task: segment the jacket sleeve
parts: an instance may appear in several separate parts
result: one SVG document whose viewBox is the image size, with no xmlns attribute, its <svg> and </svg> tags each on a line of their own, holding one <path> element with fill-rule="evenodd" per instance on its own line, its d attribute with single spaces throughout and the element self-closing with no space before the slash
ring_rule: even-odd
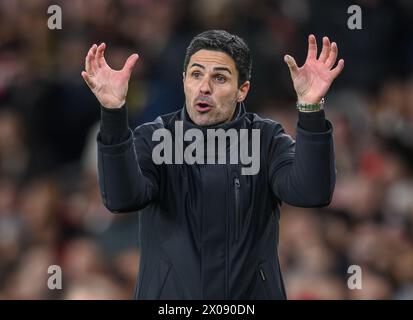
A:
<svg viewBox="0 0 413 320">
<path fill-rule="evenodd" d="M 269 153 L 269 179 L 273 192 L 278 199 L 291 205 L 299 207 L 320 207 L 328 205 L 331 201 L 335 185 L 336 175 L 334 149 L 332 131 L 333 131 L 332 124 L 327 120 L 325 120 L 324 130 L 320 132 L 316 132 L 303 129 L 298 122 L 296 133 L 296 142 L 287 134 L 279 123 L 274 127 Z"/>
<path fill-rule="evenodd" d="M 159 189 L 158 185 L 159 177 L 157 167 L 152 161 L 152 152 L 151 147 L 147 139 L 151 132 L 151 125 L 142 125 L 132 132 L 128 127 L 126 137 L 122 141 L 112 144 L 106 144 L 107 140 L 102 139 L 102 132 L 99 132 L 97 139 L 98 147 L 98 181 L 103 202 L 106 208 L 114 213 L 135 211 L 141 209 L 156 199 Z"/>
</svg>

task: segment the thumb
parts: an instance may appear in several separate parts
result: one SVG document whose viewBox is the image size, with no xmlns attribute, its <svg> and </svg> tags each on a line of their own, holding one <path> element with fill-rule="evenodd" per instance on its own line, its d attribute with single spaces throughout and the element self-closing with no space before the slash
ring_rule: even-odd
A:
<svg viewBox="0 0 413 320">
<path fill-rule="evenodd" d="M 290 72 L 292 77 L 295 78 L 295 77 L 298 72 L 298 68 L 295 60 L 292 56 L 288 55 L 285 55 L 284 58 L 284 60 L 289 68 Z"/>
<path fill-rule="evenodd" d="M 139 55 L 137 54 L 131 54 L 133 55 L 129 56 L 122 70 L 123 71 L 127 72 L 128 76 L 130 76 L 135 65 L 139 57 Z"/>
</svg>

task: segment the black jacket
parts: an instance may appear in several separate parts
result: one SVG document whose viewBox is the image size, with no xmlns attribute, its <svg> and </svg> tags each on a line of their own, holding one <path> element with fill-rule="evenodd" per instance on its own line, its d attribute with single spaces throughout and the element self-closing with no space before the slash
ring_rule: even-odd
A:
<svg viewBox="0 0 413 320">
<path fill-rule="evenodd" d="M 331 123 L 324 116 L 324 111 L 301 114 L 297 127 L 296 143 L 286 134 L 279 123 L 248 113 L 242 108 L 234 121 L 213 128 L 261 129 L 261 145 L 260 170 L 257 175 L 244 175 L 240 173 L 241 165 L 225 164 L 155 165 L 152 159 L 152 149 L 158 142 L 152 142 L 152 134 L 156 129 L 165 128 L 174 133 L 174 122 L 183 119 L 185 129 L 196 127 L 188 118 L 185 109 L 158 118 L 153 122 L 139 126 L 132 132 L 127 125 L 127 113 L 125 105 L 121 110 L 102 110 L 101 130 L 98 136 L 98 162 L 99 184 L 104 204 L 111 212 L 126 212 L 139 210 L 141 254 L 139 274 L 135 299 L 286 299 L 277 252 L 279 232 L 280 206 L 282 202 L 301 207 L 318 207 L 330 204 L 335 184 L 335 165 Z"/>
</svg>

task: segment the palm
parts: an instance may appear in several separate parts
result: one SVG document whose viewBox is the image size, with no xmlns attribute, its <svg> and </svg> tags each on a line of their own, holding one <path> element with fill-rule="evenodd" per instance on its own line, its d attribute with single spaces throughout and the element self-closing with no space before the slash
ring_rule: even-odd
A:
<svg viewBox="0 0 413 320">
<path fill-rule="evenodd" d="M 101 44 L 98 48 L 95 44 L 90 50 L 86 58 L 86 71 L 82 72 L 82 75 L 86 82 L 101 104 L 103 106 L 109 108 L 120 108 L 125 102 L 128 87 L 128 83 L 134 65 L 138 59 L 138 55 L 136 54 L 130 56 L 121 70 L 112 70 L 106 62 L 104 55 L 105 45 Z"/>
<path fill-rule="evenodd" d="M 99 99 L 102 105 L 113 105 L 120 104 L 126 96 L 127 91 L 128 87 L 128 83 L 129 77 L 125 72 L 113 70 L 107 65 L 100 69 L 94 77 L 96 82 L 96 87 L 92 90 Z"/>
<path fill-rule="evenodd" d="M 344 61 L 341 59 L 335 68 L 332 69 L 337 57 L 337 46 L 334 42 L 330 45 L 329 39 L 326 37 L 323 38 L 323 48 L 318 60 L 317 57 L 317 44 L 314 36 L 310 34 L 309 41 L 309 46 L 307 58 L 305 63 L 302 67 L 298 68 L 294 59 L 290 56 L 285 56 L 285 60 L 289 67 L 294 86 L 297 96 L 299 102 L 308 103 L 318 103 L 326 94 L 333 81 L 341 72 L 344 66 Z"/>
</svg>

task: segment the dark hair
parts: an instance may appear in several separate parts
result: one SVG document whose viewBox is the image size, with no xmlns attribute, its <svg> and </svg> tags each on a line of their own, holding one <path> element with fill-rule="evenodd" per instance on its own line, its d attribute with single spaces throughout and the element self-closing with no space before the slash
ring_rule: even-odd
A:
<svg viewBox="0 0 413 320">
<path fill-rule="evenodd" d="M 187 46 L 184 62 L 184 72 L 186 72 L 191 56 L 198 51 L 204 49 L 224 52 L 230 56 L 234 61 L 239 74 L 238 81 L 238 86 L 250 79 L 251 75 L 252 62 L 250 50 L 242 38 L 231 34 L 223 30 L 209 30 L 199 34 L 192 39 L 188 47 Z"/>
</svg>

